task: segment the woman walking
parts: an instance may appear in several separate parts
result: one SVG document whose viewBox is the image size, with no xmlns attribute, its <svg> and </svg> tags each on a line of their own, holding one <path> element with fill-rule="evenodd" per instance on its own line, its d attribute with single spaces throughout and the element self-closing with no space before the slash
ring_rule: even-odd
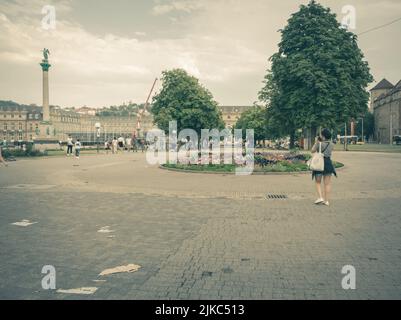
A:
<svg viewBox="0 0 401 320">
<path fill-rule="evenodd" d="M 331 140 L 331 131 L 325 128 L 322 131 L 315 144 L 312 148 L 312 153 L 321 152 L 324 157 L 324 171 L 312 171 L 312 179 L 315 179 L 317 194 L 318 192 L 318 198 L 315 202 L 315 204 L 323 204 L 329 206 L 330 197 L 331 189 L 331 178 L 333 174 L 337 176 L 335 169 L 331 160 L 331 157 L 334 146 Z M 322 179 L 324 184 L 324 190 L 322 190 Z"/>
</svg>

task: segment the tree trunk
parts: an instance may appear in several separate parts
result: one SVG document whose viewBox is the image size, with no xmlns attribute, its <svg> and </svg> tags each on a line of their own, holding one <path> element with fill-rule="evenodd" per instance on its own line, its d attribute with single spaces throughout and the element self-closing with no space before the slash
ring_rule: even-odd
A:
<svg viewBox="0 0 401 320">
<path fill-rule="evenodd" d="M 289 150 L 294 149 L 295 145 L 295 130 L 292 130 L 290 134 L 290 142 L 289 149 L 291 149 Z"/>
<path fill-rule="evenodd" d="M 315 139 L 317 135 L 317 129 L 314 125 L 312 128 L 311 126 L 309 133 L 310 131 L 310 134 L 308 138 L 309 142 L 308 140 L 308 150 L 312 150 L 311 149 L 315 142 Z"/>
</svg>

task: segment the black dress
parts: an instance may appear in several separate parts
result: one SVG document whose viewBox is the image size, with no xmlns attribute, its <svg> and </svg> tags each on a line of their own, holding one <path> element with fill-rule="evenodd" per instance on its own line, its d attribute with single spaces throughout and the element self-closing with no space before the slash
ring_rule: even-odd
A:
<svg viewBox="0 0 401 320">
<path fill-rule="evenodd" d="M 313 180 L 316 176 L 317 175 L 321 175 L 326 176 L 334 174 L 337 178 L 337 174 L 334 166 L 330 157 L 324 157 L 324 171 L 312 171 L 312 178 Z"/>
</svg>

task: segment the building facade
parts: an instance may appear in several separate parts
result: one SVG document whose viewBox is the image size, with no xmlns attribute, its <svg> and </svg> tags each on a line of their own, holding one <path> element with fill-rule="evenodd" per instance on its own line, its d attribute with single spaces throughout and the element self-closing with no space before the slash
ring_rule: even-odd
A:
<svg viewBox="0 0 401 320">
<path fill-rule="evenodd" d="M 95 109 L 88 108 L 75 110 L 71 109 L 66 109 L 54 106 L 50 106 L 50 120 L 53 126 L 53 132 L 46 133 L 59 141 L 65 142 L 70 134 L 75 139 L 79 139 L 85 143 L 93 143 L 97 141 L 97 137 L 95 124 L 100 123 L 101 127 L 99 140 L 102 141 L 110 140 L 114 137 L 125 136 L 131 136 L 132 134 L 141 135 L 154 128 L 152 113 L 146 112 L 141 116 L 140 127 L 140 133 L 138 130 L 138 118 L 136 114 L 125 116 L 96 116 Z M 0 141 L 6 141 L 13 144 L 18 143 L 34 142 L 36 138 L 40 136 L 40 124 L 43 120 L 42 107 L 34 105 L 21 105 L 11 101 L 0 101 Z M 233 128 L 242 113 L 252 107 L 244 106 L 220 106 L 222 116 L 227 128 Z"/>
<path fill-rule="evenodd" d="M 401 135 L 401 79 L 395 86 L 385 79 L 382 79 L 371 91 L 371 101 L 375 122 L 375 139 L 378 143 L 385 144 L 393 143 L 394 136 Z"/>
<path fill-rule="evenodd" d="M 114 137 L 125 136 L 130 136 L 134 134 L 141 135 L 154 128 L 153 122 L 153 118 L 150 113 L 145 113 L 141 118 L 141 129 L 139 133 L 138 128 L 138 120 L 136 115 L 123 117 L 103 116 L 97 116 L 90 113 L 79 113 L 73 110 L 69 110 L 58 107 L 50 106 L 50 120 L 53 125 L 53 132 L 46 133 L 61 142 L 65 142 L 69 135 L 84 142 L 93 143 L 97 141 L 97 134 L 95 124 L 100 122 L 101 126 L 99 141 L 103 141 L 110 140 Z M 0 141 L 13 144 L 19 143 L 34 142 L 36 138 L 40 136 L 40 125 L 43 120 L 43 115 L 42 108 L 34 105 L 20 105 L 14 102 L 0 101 Z"/>
<path fill-rule="evenodd" d="M 253 107 L 249 106 L 220 106 L 219 108 L 222 114 L 222 117 L 225 124 L 226 128 L 232 129 L 233 128 L 240 117 L 242 113 Z"/>
</svg>

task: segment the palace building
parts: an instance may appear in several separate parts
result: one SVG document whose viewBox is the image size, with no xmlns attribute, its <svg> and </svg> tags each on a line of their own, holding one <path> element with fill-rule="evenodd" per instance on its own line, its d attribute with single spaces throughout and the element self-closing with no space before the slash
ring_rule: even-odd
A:
<svg viewBox="0 0 401 320">
<path fill-rule="evenodd" d="M 101 128 L 99 140 L 104 141 L 120 136 L 129 136 L 138 132 L 137 124 L 138 120 L 136 115 L 123 117 L 105 116 L 97 116 L 92 113 L 83 112 L 79 112 L 54 106 L 50 106 L 50 120 L 53 126 L 52 131 L 45 134 L 63 142 L 66 141 L 69 135 L 76 139 L 78 138 L 85 143 L 95 143 L 97 136 L 95 124 L 100 122 Z M 6 141 L 10 143 L 34 142 L 40 135 L 41 126 L 40 125 L 43 120 L 43 108 L 35 105 L 20 105 L 11 101 L 0 101 L 0 141 Z M 153 118 L 149 113 L 145 113 L 141 121 L 141 132 L 144 133 L 153 128 Z"/>
<path fill-rule="evenodd" d="M 226 127 L 231 129 L 233 128 L 243 112 L 244 112 L 251 108 L 251 106 L 220 106 L 219 108 L 222 113 L 222 117 Z"/>
</svg>

